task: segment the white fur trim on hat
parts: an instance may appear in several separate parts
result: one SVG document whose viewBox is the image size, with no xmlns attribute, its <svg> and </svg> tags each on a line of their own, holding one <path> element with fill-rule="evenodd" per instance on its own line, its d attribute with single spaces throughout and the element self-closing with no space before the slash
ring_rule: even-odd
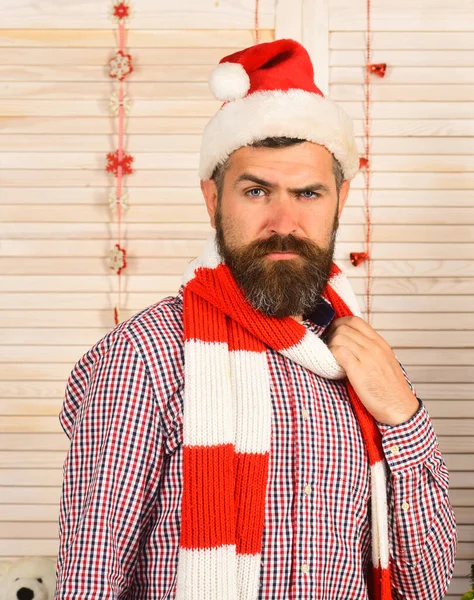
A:
<svg viewBox="0 0 474 600">
<path fill-rule="evenodd" d="M 208 123 L 203 133 L 201 148 L 199 175 L 201 179 L 209 179 L 215 167 L 226 160 L 237 149 L 268 137 L 290 137 L 303 139 L 325 146 L 341 164 L 345 179 L 351 180 L 359 171 L 359 156 L 353 133 L 352 120 L 343 109 L 330 99 L 298 89 L 291 89 L 287 91 L 275 90 L 255 93 L 225 104 L 221 108 Z"/>
<path fill-rule="evenodd" d="M 211 72 L 209 78 L 209 86 L 214 95 L 218 100 L 227 101 L 235 100 L 244 97 L 247 93 L 250 87 L 250 80 L 248 74 L 240 63 L 225 62 L 216 66 Z"/>
</svg>

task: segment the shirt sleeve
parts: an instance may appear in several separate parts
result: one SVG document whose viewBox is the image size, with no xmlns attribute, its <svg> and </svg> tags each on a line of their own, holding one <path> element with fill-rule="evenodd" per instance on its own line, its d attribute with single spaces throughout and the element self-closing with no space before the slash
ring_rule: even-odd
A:
<svg viewBox="0 0 474 600">
<path fill-rule="evenodd" d="M 153 506 L 153 500 L 157 491 L 162 459 L 162 430 L 150 382 L 142 360 L 130 342 L 120 335 L 105 352 L 84 356 L 72 371 L 67 387 L 65 405 L 78 407 L 72 427 L 65 415 L 61 415 L 61 422 L 68 425 L 71 442 L 64 466 L 64 477 L 60 509 L 60 542 L 57 571 L 56 600 L 119 599 L 124 597 L 133 579 L 139 544 Z"/>
<path fill-rule="evenodd" d="M 417 600 L 421 598 L 440 600 L 444 597 L 453 573 L 457 536 L 455 516 L 448 497 L 449 475 L 429 416 L 423 403 L 419 399 L 419 409 L 407 422 L 393 426 L 376 422 L 382 435 L 382 444 L 390 473 L 388 479 L 388 511 L 392 569 L 392 580 L 394 600 L 402 599 Z"/>
</svg>

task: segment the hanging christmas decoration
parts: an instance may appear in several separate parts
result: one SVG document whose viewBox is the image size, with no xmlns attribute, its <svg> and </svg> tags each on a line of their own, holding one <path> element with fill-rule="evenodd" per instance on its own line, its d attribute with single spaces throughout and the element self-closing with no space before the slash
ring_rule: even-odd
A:
<svg viewBox="0 0 474 600">
<path fill-rule="evenodd" d="M 255 43 L 259 45 L 259 0 L 255 0 L 255 16 L 254 20 L 255 38 Z"/>
<path fill-rule="evenodd" d="M 370 75 L 374 74 L 382 78 L 385 76 L 387 66 L 386 63 L 371 64 L 371 0 L 367 0 L 366 12 L 367 20 L 365 87 L 365 150 L 364 154 L 359 161 L 359 167 L 364 173 L 365 184 L 364 195 L 364 199 L 366 223 L 366 248 L 364 252 L 350 252 L 350 260 L 352 265 L 356 267 L 365 262 L 367 266 L 366 309 L 366 317 L 369 324 L 371 319 L 371 294 L 372 272 L 372 265 L 370 253 L 372 224 L 371 220 L 370 201 L 371 168 L 370 157 L 370 148 L 371 130 L 370 132 L 371 86 Z"/>
<path fill-rule="evenodd" d="M 382 63 L 378 64 L 369 64 L 367 67 L 368 71 L 373 74 L 377 75 L 382 78 L 385 76 L 387 66 L 386 63 Z"/>
<path fill-rule="evenodd" d="M 118 324 L 120 320 L 122 282 L 121 277 L 127 266 L 127 251 L 122 245 L 122 234 L 121 230 L 122 216 L 129 208 L 129 196 L 123 189 L 123 177 L 133 173 L 132 165 L 134 157 L 124 151 L 124 121 L 131 111 L 131 100 L 124 90 L 124 81 L 133 71 L 132 56 L 125 52 L 125 24 L 131 16 L 131 7 L 128 0 L 114 0 L 110 9 L 109 16 L 118 26 L 119 47 L 115 55 L 109 62 L 109 77 L 118 81 L 118 89 L 111 94 L 109 104 L 111 113 L 118 118 L 118 147 L 116 151 L 107 154 L 106 172 L 113 174 L 116 178 L 115 187 L 109 192 L 108 200 L 112 213 L 117 221 L 117 241 L 110 252 L 107 261 L 109 267 L 118 277 L 118 293 L 117 304 L 114 308 L 114 324 Z"/>
<path fill-rule="evenodd" d="M 127 175 L 133 172 L 131 165 L 133 161 L 133 157 L 120 150 L 115 151 L 117 152 L 107 154 L 107 162 L 106 171 L 112 173 L 117 177 L 120 168 L 122 175 Z"/>
</svg>

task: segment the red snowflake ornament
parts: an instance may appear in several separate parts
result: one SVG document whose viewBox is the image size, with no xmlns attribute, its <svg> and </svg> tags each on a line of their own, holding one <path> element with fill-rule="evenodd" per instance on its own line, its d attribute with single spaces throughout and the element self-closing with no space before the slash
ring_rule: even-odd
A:
<svg viewBox="0 0 474 600">
<path fill-rule="evenodd" d="M 385 63 L 380 63 L 378 64 L 371 64 L 367 67 L 370 72 L 382 78 L 385 76 L 386 72 L 387 64 Z"/>
<path fill-rule="evenodd" d="M 130 54 L 126 54 L 120 50 L 118 50 L 114 58 L 109 62 L 109 77 L 117 79 L 121 81 L 128 75 L 133 71 L 132 58 Z"/>
<path fill-rule="evenodd" d="M 350 254 L 350 259 L 351 263 L 355 266 L 357 266 L 369 258 L 369 255 L 365 252 L 353 252 L 351 253 Z"/>
<path fill-rule="evenodd" d="M 119 0 L 115 0 L 115 1 L 111 8 L 111 16 L 113 20 L 119 23 L 124 23 L 130 16 L 130 6 L 128 1 Z"/>
<path fill-rule="evenodd" d="M 108 261 L 109 266 L 116 274 L 120 275 L 122 271 L 126 268 L 127 264 L 126 255 L 126 249 L 121 248 L 119 244 L 116 244 L 109 254 Z"/>
<path fill-rule="evenodd" d="M 119 161 L 118 150 L 113 153 L 107 153 L 107 162 L 106 171 L 112 173 L 117 177 L 119 167 L 122 167 L 122 175 L 128 175 L 134 173 L 131 165 L 134 159 L 134 157 L 123 152 L 122 155 L 122 159 Z"/>
<path fill-rule="evenodd" d="M 359 162 L 359 169 L 362 169 L 368 166 L 369 162 L 367 158 L 365 157 L 360 157 Z"/>
</svg>

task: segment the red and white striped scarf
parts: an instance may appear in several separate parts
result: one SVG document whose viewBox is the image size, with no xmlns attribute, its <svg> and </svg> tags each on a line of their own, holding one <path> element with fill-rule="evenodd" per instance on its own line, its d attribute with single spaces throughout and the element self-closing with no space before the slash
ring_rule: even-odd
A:
<svg viewBox="0 0 474 600">
<path fill-rule="evenodd" d="M 258 595 L 266 490 L 270 448 L 271 400 L 266 347 L 270 347 L 318 375 L 330 379 L 342 379 L 346 374 L 323 341 L 291 317 L 280 319 L 266 316 L 248 303 L 228 268 L 220 261 L 213 236 L 207 243 L 203 255 L 191 263 L 186 272 L 183 303 L 185 367 L 182 519 L 177 580 L 177 600 L 256 600 Z M 368 452 L 371 473 L 372 551 L 373 578 L 368 582 L 370 597 L 374 600 L 391 600 L 386 491 L 386 468 L 379 429 L 347 380 L 348 393 Z M 356 299 L 347 280 L 338 267 L 333 263 L 330 279 L 323 295 L 332 305 L 338 317 L 360 314 Z"/>
</svg>

